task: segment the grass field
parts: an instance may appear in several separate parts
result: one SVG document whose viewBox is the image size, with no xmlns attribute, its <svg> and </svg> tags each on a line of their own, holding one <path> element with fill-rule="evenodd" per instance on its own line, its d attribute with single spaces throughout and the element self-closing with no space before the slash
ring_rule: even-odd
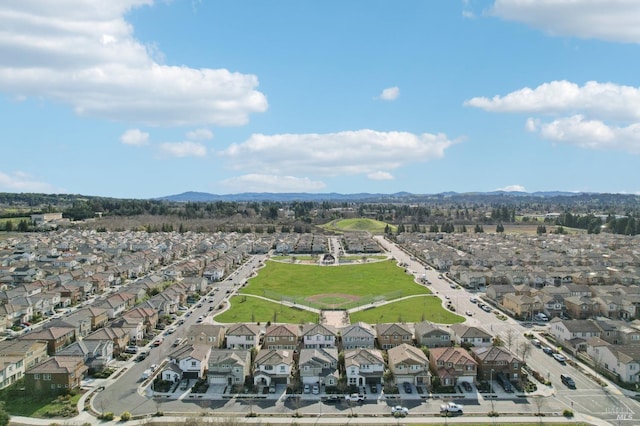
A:
<svg viewBox="0 0 640 426">
<path fill-rule="evenodd" d="M 345 232 L 349 231 L 370 232 L 374 234 L 383 234 L 387 225 L 388 225 L 392 232 L 396 232 L 397 228 L 395 225 L 387 224 L 387 223 L 371 219 L 363 218 L 356 218 L 352 219 L 347 219 L 335 220 L 323 225 L 323 228 L 334 231 Z"/>
<path fill-rule="evenodd" d="M 304 310 L 286 307 L 279 304 L 252 297 L 234 296 L 230 298 L 231 308 L 215 317 L 215 320 L 223 323 L 246 322 L 265 322 L 269 321 L 274 322 L 300 324 L 298 323 L 317 322 L 317 314 Z"/>
<path fill-rule="evenodd" d="M 351 323 L 361 321 L 372 324 L 376 323 L 401 322 L 419 322 L 424 320 L 436 323 L 447 324 L 459 323 L 465 321 L 464 317 L 444 309 L 441 304 L 441 299 L 437 297 L 426 296 L 407 299 L 392 303 L 379 307 L 360 311 L 350 314 Z"/>
<path fill-rule="evenodd" d="M 429 290 L 415 283 L 412 277 L 399 268 L 393 260 L 363 264 L 338 266 L 296 265 L 278 262 L 267 262 L 256 277 L 250 279 L 247 286 L 243 289 L 242 293 L 264 296 L 267 292 L 280 294 L 286 296 L 298 296 L 307 297 L 320 294 L 347 294 L 357 296 L 384 295 L 392 292 L 397 293 L 395 298 L 415 294 L 430 294 Z"/>
</svg>

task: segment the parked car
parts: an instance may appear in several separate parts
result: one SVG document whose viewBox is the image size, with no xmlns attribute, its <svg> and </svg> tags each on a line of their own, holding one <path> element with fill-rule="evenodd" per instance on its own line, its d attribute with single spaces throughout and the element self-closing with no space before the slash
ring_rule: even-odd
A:
<svg viewBox="0 0 640 426">
<path fill-rule="evenodd" d="M 473 313 L 470 311 L 466 311 L 466 315 L 469 316 L 473 316 Z"/>
<path fill-rule="evenodd" d="M 471 298 L 469 299 L 471 303 L 477 303 L 477 298 L 472 296 L 473 297 L 469 297 Z"/>
<path fill-rule="evenodd" d="M 184 339 L 182 338 L 176 338 L 171 346 L 176 347 L 183 343 Z"/>
<path fill-rule="evenodd" d="M 471 392 L 472 390 L 472 386 L 467 382 L 462 382 L 461 386 L 462 386 L 466 393 L 467 392 Z"/>
<path fill-rule="evenodd" d="M 562 355 L 558 353 L 555 353 L 552 355 L 555 360 L 562 364 L 564 364 L 566 360 L 565 356 Z"/>
<path fill-rule="evenodd" d="M 310 386 L 309 384 L 305 384 L 303 390 L 304 393 L 307 394 L 305 393 L 310 393 Z"/>
<path fill-rule="evenodd" d="M 147 351 L 141 351 L 136 358 L 136 361 L 142 361 L 147 358 L 147 357 L 149 354 L 149 352 Z"/>
<path fill-rule="evenodd" d="M 269 387 L 268 392 L 272 394 L 275 394 L 276 392 L 276 388 L 275 384 L 272 383 Z"/>
<path fill-rule="evenodd" d="M 511 383 L 503 372 L 499 372 L 496 377 L 496 378 L 500 384 L 503 388 L 505 392 L 509 393 L 513 392 L 513 387 Z"/>
<path fill-rule="evenodd" d="M 462 414 L 463 412 L 463 406 L 459 404 L 457 404 L 453 402 L 451 402 L 444 404 L 440 405 L 440 411 L 446 413 L 457 413 Z"/>
<path fill-rule="evenodd" d="M 541 348 L 541 342 L 537 339 L 532 339 L 531 342 L 534 346 L 539 348 L 540 346 Z"/>
<path fill-rule="evenodd" d="M 163 343 L 164 339 L 163 337 L 159 337 L 153 342 L 153 346 L 157 347 L 161 345 Z"/>
<path fill-rule="evenodd" d="M 363 394 L 353 393 L 349 395 L 344 396 L 347 401 L 358 402 L 362 402 L 366 399 L 366 395 Z"/>
<path fill-rule="evenodd" d="M 319 394 L 319 387 L 318 385 L 314 385 L 312 388 L 312 394 L 316 395 Z"/>
<path fill-rule="evenodd" d="M 406 393 L 412 393 L 412 387 L 410 383 L 408 382 L 404 382 L 403 384 L 403 388 Z"/>
<path fill-rule="evenodd" d="M 552 355 L 556 352 L 553 349 L 547 346 L 546 346 L 542 348 L 542 351 L 548 355 Z"/>
<path fill-rule="evenodd" d="M 136 346 L 130 345 L 126 347 L 124 352 L 130 354 L 137 354 L 138 352 L 138 347 Z"/>
<path fill-rule="evenodd" d="M 404 417 L 408 415 L 409 411 L 407 407 L 403 407 L 403 406 L 398 405 L 391 408 L 391 414 L 395 417 Z"/>
</svg>

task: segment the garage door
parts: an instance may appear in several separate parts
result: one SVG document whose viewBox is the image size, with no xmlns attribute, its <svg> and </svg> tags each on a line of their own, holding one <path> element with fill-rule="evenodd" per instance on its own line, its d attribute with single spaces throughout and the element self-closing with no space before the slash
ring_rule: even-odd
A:
<svg viewBox="0 0 640 426">
<path fill-rule="evenodd" d="M 224 376 L 210 376 L 209 379 L 209 383 L 213 385 L 214 384 L 223 384 L 223 385 L 227 383 L 227 378 Z"/>
</svg>

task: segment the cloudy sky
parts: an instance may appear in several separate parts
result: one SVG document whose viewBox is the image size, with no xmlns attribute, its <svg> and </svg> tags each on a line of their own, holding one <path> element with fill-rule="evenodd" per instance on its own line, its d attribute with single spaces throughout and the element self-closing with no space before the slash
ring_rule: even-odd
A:
<svg viewBox="0 0 640 426">
<path fill-rule="evenodd" d="M 3 143 L 0 158 L 0 192 L 71 193 L 129 198 L 148 198 L 193 191 L 223 194 L 243 192 L 398 192 L 428 193 L 504 190 L 545 191 L 551 190 L 640 193 L 640 2 L 633 0 L 276 0 L 7 0 L 0 2 L 0 111 Z"/>
</svg>

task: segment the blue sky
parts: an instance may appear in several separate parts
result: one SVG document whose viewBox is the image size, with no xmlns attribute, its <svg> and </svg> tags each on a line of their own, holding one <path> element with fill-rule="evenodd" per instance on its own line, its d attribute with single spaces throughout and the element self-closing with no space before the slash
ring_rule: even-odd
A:
<svg viewBox="0 0 640 426">
<path fill-rule="evenodd" d="M 148 198 L 193 191 L 216 193 L 262 192 L 425 193 L 504 190 L 545 191 L 551 190 L 640 193 L 639 167 L 640 143 L 640 2 L 632 0 L 400 0 L 271 0 L 166 0 L 8 0 L 0 3 L 0 112 L 2 119 L 3 153 L 0 157 L 0 192 L 70 193 L 128 198 Z"/>
</svg>

